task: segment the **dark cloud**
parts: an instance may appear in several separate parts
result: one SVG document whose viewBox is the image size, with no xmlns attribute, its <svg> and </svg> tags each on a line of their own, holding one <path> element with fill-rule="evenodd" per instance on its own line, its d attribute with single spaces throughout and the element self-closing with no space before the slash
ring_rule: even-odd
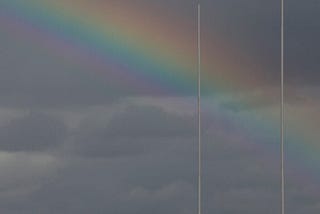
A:
<svg viewBox="0 0 320 214">
<path fill-rule="evenodd" d="M 0 179 L 0 198 L 4 200 L 10 200 L 14 199 L 31 191 L 33 191 L 42 185 L 54 178 L 58 168 L 59 168 L 59 161 L 54 157 L 47 154 L 35 153 L 11 153 L 0 151 L 0 161 L 1 159 L 0 168 L 1 172 Z M 1 212 L 4 212 L 3 207 L 0 205 Z"/>
<path fill-rule="evenodd" d="M 272 107 L 280 106 L 281 104 L 280 93 L 279 95 L 280 88 L 268 87 L 270 88 L 266 88 L 259 90 L 249 92 L 237 93 L 234 97 L 229 94 L 230 98 L 220 103 L 220 106 L 222 109 L 229 110 L 236 112 L 243 111 L 250 111 L 256 109 L 262 109 Z M 296 89 L 292 87 L 286 87 L 285 94 L 285 103 L 291 106 L 302 105 L 309 103 L 310 99 L 310 95 L 303 90 L 302 88 Z M 228 97 L 227 93 L 225 97 Z"/>
<path fill-rule="evenodd" d="M 122 132 L 108 136 L 102 133 L 109 133 L 107 124 L 100 129 L 86 122 L 76 133 L 80 135 L 86 135 L 92 132 L 89 127 L 93 130 L 101 130 L 91 135 L 84 151 L 94 150 L 90 155 L 68 156 L 56 157 L 63 163 L 64 167 L 50 179 L 43 175 L 36 181 L 41 184 L 34 188 L 28 188 L 33 183 L 27 185 L 22 193 L 12 195 L 10 188 L 0 192 L 0 210 L 10 214 L 18 213 L 22 210 L 27 214 L 36 212 L 47 213 L 57 212 L 62 213 L 99 213 L 105 211 L 122 214 L 131 213 L 143 214 L 152 212 L 157 214 L 168 213 L 190 214 L 196 212 L 196 169 L 197 147 L 196 140 L 193 135 L 184 135 L 178 132 L 182 137 L 172 134 L 165 138 L 161 135 L 149 136 L 147 141 L 140 143 L 145 137 L 134 132 L 131 137 L 122 142 Z M 203 200 L 204 210 L 229 213 L 256 213 L 267 214 L 276 212 L 280 209 L 279 198 L 279 180 L 278 159 L 279 154 L 275 151 L 278 146 L 277 136 L 260 139 L 254 134 L 245 135 L 240 127 L 230 124 L 226 124 L 222 128 L 219 120 L 212 120 L 203 134 L 203 149 L 204 153 L 203 172 Z M 288 171 L 291 179 L 287 190 L 289 203 L 294 214 L 298 214 L 302 210 L 308 214 L 315 214 L 318 201 L 319 191 L 315 191 L 318 187 L 310 180 L 302 185 L 296 185 L 299 181 L 294 173 Z M 158 108 L 141 106 L 142 112 L 157 112 L 158 120 L 162 121 L 159 117 L 180 118 L 172 113 L 166 113 Z M 128 118 L 135 119 L 130 112 L 137 112 L 136 107 L 131 107 L 120 113 L 118 112 L 114 118 L 121 118 L 129 123 Z M 100 135 L 107 139 L 99 141 L 107 143 L 94 143 L 95 137 Z M 146 121 L 150 122 L 148 113 L 140 117 L 140 122 Z M 268 148 L 257 146 L 257 142 L 268 145 Z M 0 177 L 0 183 L 8 179 Z M 0 158 L 0 169 L 4 161 Z M 91 157 L 109 157 L 96 159 Z M 301 203 L 293 203 L 296 199 Z M 41 164 L 41 160 L 35 162 Z M 8 166 L 11 162 L 7 160 Z"/>
<path fill-rule="evenodd" d="M 66 166 L 55 178 L 36 189 L 26 193 L 12 198 L 8 196 L 0 202 L 0 208 L 8 213 L 19 213 L 21 208 L 28 214 L 37 211 L 43 213 L 52 213 L 52 210 L 62 213 L 86 213 L 90 212 L 97 213 L 105 211 L 123 214 L 130 213 L 171 213 L 192 214 L 196 209 L 196 144 L 192 137 L 191 139 L 168 140 L 169 143 L 155 147 L 139 156 L 124 156 L 119 159 L 69 159 L 65 159 Z M 244 213 L 257 213 L 266 214 L 276 212 L 279 208 L 279 188 L 277 162 L 270 161 L 270 153 L 253 146 L 256 139 L 250 137 L 244 138 L 230 136 L 229 131 L 218 130 L 216 133 L 214 129 L 203 138 L 205 155 L 204 170 L 204 209 L 217 212 L 236 213 L 240 210 Z M 303 204 L 307 209 L 313 209 L 317 201 L 309 205 Z M 240 130 L 233 129 L 237 136 Z M 137 139 L 132 139 L 132 143 L 136 143 Z M 298 191 L 292 195 L 300 195 Z M 314 212 L 308 211 L 307 213 L 313 214 Z"/>
<path fill-rule="evenodd" d="M 94 156 L 103 156 L 107 157 L 112 156 L 125 156 L 135 154 L 139 154 L 145 151 L 150 151 L 151 148 L 158 147 L 162 144 L 166 144 L 171 141 L 168 139 L 180 138 L 178 139 L 194 137 L 196 133 L 195 118 L 189 115 L 181 116 L 171 113 L 164 112 L 161 108 L 149 106 L 136 106 L 132 105 L 127 107 L 124 111 L 115 114 L 111 120 L 104 124 L 82 124 L 80 128 L 75 135 L 74 140 L 74 149 L 85 155 Z"/>
<path fill-rule="evenodd" d="M 124 112 L 116 116 L 110 121 L 110 125 L 107 134 L 112 137 L 133 137 L 131 138 L 140 137 L 154 137 L 159 138 L 182 137 L 187 136 L 185 137 L 195 136 L 195 118 L 188 115 L 182 116 L 176 115 L 178 114 L 164 112 L 161 108 L 156 107 L 140 106 L 129 106 Z"/>
<path fill-rule="evenodd" d="M 47 149 L 56 147 L 62 144 L 66 135 L 67 130 L 64 124 L 60 121 L 54 118 L 44 114 L 36 113 L 32 113 L 25 117 L 17 119 L 12 120 L 0 128 L 0 150 L 13 152 L 16 151 L 42 151 Z"/>
</svg>

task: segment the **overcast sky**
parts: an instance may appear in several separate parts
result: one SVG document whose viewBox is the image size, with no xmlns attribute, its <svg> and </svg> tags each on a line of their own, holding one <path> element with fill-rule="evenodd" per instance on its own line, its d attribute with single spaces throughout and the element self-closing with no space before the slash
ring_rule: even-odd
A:
<svg viewBox="0 0 320 214">
<path fill-rule="evenodd" d="M 96 78 L 101 68 L 77 60 L 77 56 L 66 57 L 47 47 L 45 40 L 35 47 L 34 40 L 25 38 L 23 34 L 8 27 L 4 9 L 0 10 L 0 213 L 11 214 L 85 214 L 89 213 L 132 214 L 196 214 L 197 196 L 196 98 L 191 94 L 168 94 L 160 96 L 147 88 L 131 89 L 127 86 L 122 90 L 114 86 L 121 83 L 121 79 Z M 254 73 L 261 72 L 267 77 L 265 84 L 250 91 L 233 91 L 223 92 L 213 98 L 209 95 L 204 98 L 203 139 L 203 213 L 236 214 L 261 214 L 280 213 L 280 205 L 279 132 L 270 132 L 262 126 L 243 134 L 248 124 L 242 124 L 238 121 L 249 121 L 262 115 L 279 116 L 280 0 L 202 0 L 203 33 L 206 40 L 203 46 L 214 46 L 217 34 L 228 45 L 237 49 L 233 58 L 244 58 L 249 66 L 258 62 L 261 69 L 246 71 Z M 286 49 L 285 68 L 287 123 L 288 130 L 295 129 L 303 121 L 302 126 L 314 127 L 304 134 L 317 145 L 320 109 L 319 85 L 320 53 L 320 0 L 287 0 L 286 5 L 285 26 Z M 307 164 L 302 153 L 287 153 L 286 211 L 291 214 L 318 214 L 320 210 L 320 173 L 317 161 Z M 190 28 L 195 26 L 196 9 L 192 0 L 137 0 L 133 2 L 141 11 L 150 10 L 184 23 Z M 107 64 L 104 71 L 108 74 L 115 68 Z M 132 4 L 132 0 L 121 0 L 121 4 Z M 274 126 L 280 125 L 279 121 L 275 120 Z M 93 2 L 100 5 L 102 0 Z"/>
</svg>

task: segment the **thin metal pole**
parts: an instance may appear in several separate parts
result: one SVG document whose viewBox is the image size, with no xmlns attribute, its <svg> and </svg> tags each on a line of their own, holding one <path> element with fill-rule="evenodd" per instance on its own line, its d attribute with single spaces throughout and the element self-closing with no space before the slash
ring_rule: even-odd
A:
<svg viewBox="0 0 320 214">
<path fill-rule="evenodd" d="M 284 161 L 284 139 L 285 119 L 284 92 L 284 0 L 281 0 L 281 214 L 285 214 L 285 180 Z"/>
<path fill-rule="evenodd" d="M 202 164 L 201 137 L 201 42 L 201 12 L 200 3 L 198 3 L 198 24 L 197 22 L 198 28 L 197 38 L 198 54 L 198 95 L 197 99 L 198 109 L 198 214 L 201 214 L 201 207 L 202 209 L 201 202 L 201 194 L 202 186 L 201 182 L 202 182 L 201 178 L 202 172 Z"/>
</svg>

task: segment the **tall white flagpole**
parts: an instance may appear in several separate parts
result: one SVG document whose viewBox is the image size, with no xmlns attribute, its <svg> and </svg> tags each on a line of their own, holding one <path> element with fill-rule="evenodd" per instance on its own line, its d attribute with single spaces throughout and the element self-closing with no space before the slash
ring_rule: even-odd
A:
<svg viewBox="0 0 320 214">
<path fill-rule="evenodd" d="M 285 116 L 284 95 L 284 0 L 281 0 L 281 214 L 285 214 L 285 181 L 284 160 L 284 142 L 285 121 Z"/>
<path fill-rule="evenodd" d="M 201 137 L 201 12 L 200 3 L 198 3 L 198 14 L 197 27 L 198 29 L 197 34 L 198 64 L 198 94 L 197 98 L 198 116 L 198 214 L 201 214 L 202 210 L 201 199 L 203 198 L 201 197 L 202 191 L 202 178 L 201 180 L 202 174 L 202 158 Z"/>
</svg>

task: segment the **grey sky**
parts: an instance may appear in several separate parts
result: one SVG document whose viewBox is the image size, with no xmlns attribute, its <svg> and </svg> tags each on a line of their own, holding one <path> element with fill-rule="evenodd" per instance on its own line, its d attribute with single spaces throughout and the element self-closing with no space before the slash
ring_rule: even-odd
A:
<svg viewBox="0 0 320 214">
<path fill-rule="evenodd" d="M 196 100 L 192 94 L 171 93 L 165 96 L 141 86 L 119 89 L 119 85 L 126 85 L 121 78 L 111 79 L 108 75 L 115 68 L 111 66 L 106 71 L 89 63 L 77 63 L 47 48 L 33 48 L 33 44 L 23 39 L 23 35 L 14 34 L 0 21 L 0 213 L 11 214 L 57 214 L 107 213 L 114 214 L 192 214 L 196 212 Z M 279 133 L 269 133 L 266 129 L 262 131 L 263 138 L 259 138 L 254 131 L 242 135 L 243 124 L 239 125 L 236 120 L 240 118 L 250 118 L 260 114 L 277 115 L 279 98 L 279 70 L 280 2 L 276 0 L 202 0 L 203 32 L 210 37 L 219 36 L 231 46 L 239 48 L 237 54 L 248 60 L 258 59 L 263 69 L 255 72 L 265 72 L 267 79 L 266 84 L 251 91 L 229 91 L 217 97 L 205 97 L 214 103 L 214 108 L 223 109 L 224 115 L 213 114 L 204 119 L 203 133 L 204 153 L 204 184 L 203 207 L 204 213 L 239 214 L 261 214 L 280 213 L 280 181 L 278 141 Z M 286 1 L 286 107 L 288 111 L 288 130 L 303 118 L 304 125 L 317 124 L 320 113 L 319 80 L 320 38 L 320 2 L 316 0 L 298 1 Z M 287 208 L 289 214 L 318 214 L 320 209 L 319 172 L 296 158 L 294 152 L 287 155 Z M 190 28 L 195 26 L 195 2 L 190 0 L 136 0 L 136 4 L 145 10 L 156 10 L 177 20 L 187 21 Z M 318 141 L 319 137 L 315 131 L 311 136 Z M 104 77 L 96 78 L 98 72 L 104 72 Z M 127 3 L 131 0 L 120 0 Z M 314 111 L 314 117 L 309 116 Z"/>
</svg>

